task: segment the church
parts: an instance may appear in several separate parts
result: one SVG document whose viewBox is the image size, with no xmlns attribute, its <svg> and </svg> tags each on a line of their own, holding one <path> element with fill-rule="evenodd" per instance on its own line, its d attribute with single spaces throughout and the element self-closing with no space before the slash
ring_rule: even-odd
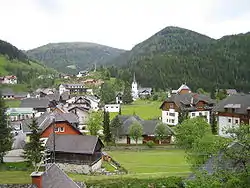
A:
<svg viewBox="0 0 250 188">
<path fill-rule="evenodd" d="M 151 96 L 152 94 L 152 90 L 153 92 L 152 88 L 144 88 L 140 87 L 136 81 L 135 74 L 134 72 L 134 76 L 133 79 L 131 93 L 132 91 L 132 96 L 134 101 L 139 98 L 147 98 Z"/>
</svg>

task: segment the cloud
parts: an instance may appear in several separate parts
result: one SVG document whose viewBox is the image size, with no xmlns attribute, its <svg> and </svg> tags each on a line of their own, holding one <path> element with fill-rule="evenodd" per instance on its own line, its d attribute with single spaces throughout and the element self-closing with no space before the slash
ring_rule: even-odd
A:
<svg viewBox="0 0 250 188">
<path fill-rule="evenodd" d="M 144 40 L 165 27 L 173 25 L 182 27 L 196 31 L 213 37 L 218 38 L 224 35 L 250 31 L 250 8 L 248 0 L 190 0 L 188 1 L 180 0 L 90 0 L 8 0 L 8 1 L 0 0 L 0 11 L 1 23 L 0 38 L 13 44 L 22 49 L 29 49 L 53 42 L 71 42 L 78 41 L 99 43 L 119 48 L 130 49 L 138 43 Z"/>
</svg>

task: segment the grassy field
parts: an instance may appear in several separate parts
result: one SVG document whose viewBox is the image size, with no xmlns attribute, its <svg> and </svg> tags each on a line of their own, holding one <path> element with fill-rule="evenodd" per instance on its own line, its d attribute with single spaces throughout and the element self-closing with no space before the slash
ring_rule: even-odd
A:
<svg viewBox="0 0 250 188">
<path fill-rule="evenodd" d="M 130 178 L 146 179 L 151 178 L 158 178 L 172 176 L 186 176 L 190 173 L 188 164 L 185 161 L 184 157 L 184 153 L 182 150 L 172 149 L 166 150 L 156 150 L 134 151 L 113 151 L 107 152 L 124 167 L 129 171 L 129 174 L 124 175 L 108 176 L 101 175 L 99 176 L 90 176 L 78 174 L 68 174 L 73 180 L 78 181 L 90 182 L 109 179 L 114 180 Z M 0 171 L 0 184 L 3 183 L 13 184 L 14 183 L 19 183 L 23 184 L 32 182 L 30 177 L 31 171 L 11 171 Z"/>
<path fill-rule="evenodd" d="M 135 114 L 139 116 L 141 118 L 146 120 L 158 118 L 161 116 L 161 111 L 159 108 L 162 102 L 156 101 L 142 100 L 138 100 L 129 105 L 122 105 L 121 108 L 122 115 L 131 115 Z M 110 115 L 111 119 L 112 119 L 119 113 L 110 113 Z"/>
<path fill-rule="evenodd" d="M 21 102 L 20 100 L 5 100 L 5 103 L 8 108 L 16 108 L 20 106 Z"/>
<path fill-rule="evenodd" d="M 166 174 L 173 175 L 181 173 L 188 173 L 190 169 L 189 170 L 189 166 L 186 162 L 184 156 L 185 155 L 184 151 L 180 150 L 173 149 L 170 149 L 166 150 L 152 150 L 146 151 L 148 150 L 142 151 L 112 151 L 108 152 L 112 157 L 120 163 L 123 167 L 129 171 L 129 173 L 161 173 Z"/>
</svg>

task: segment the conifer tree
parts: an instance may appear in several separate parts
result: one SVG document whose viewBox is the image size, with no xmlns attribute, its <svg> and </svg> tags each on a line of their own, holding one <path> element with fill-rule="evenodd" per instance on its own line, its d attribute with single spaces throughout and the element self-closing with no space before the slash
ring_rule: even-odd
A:
<svg viewBox="0 0 250 188">
<path fill-rule="evenodd" d="M 44 147 L 42 145 L 42 141 L 40 141 L 40 134 L 36 119 L 33 116 L 31 124 L 29 125 L 29 129 L 30 127 L 32 133 L 30 136 L 30 141 L 27 143 L 26 144 L 24 148 L 24 158 L 28 160 L 28 162 L 34 166 L 36 169 L 37 164 L 42 160 L 42 152 L 44 149 Z"/>
<path fill-rule="evenodd" d="M 132 94 L 130 85 L 127 83 L 126 82 L 123 94 L 122 100 L 124 104 L 129 104 L 133 102 Z"/>
<path fill-rule="evenodd" d="M 3 100 L 2 96 L 0 92 L 0 164 L 3 163 L 3 158 L 7 151 L 11 150 L 11 148 L 13 141 L 11 132 L 11 128 L 8 125 L 8 119 L 6 113 L 6 109 L 4 99 Z"/>
<path fill-rule="evenodd" d="M 110 129 L 110 119 L 109 112 L 105 111 L 104 110 L 104 115 L 103 126 L 104 126 L 103 128 L 104 140 L 106 143 L 110 143 L 112 141 L 112 137 Z"/>
</svg>

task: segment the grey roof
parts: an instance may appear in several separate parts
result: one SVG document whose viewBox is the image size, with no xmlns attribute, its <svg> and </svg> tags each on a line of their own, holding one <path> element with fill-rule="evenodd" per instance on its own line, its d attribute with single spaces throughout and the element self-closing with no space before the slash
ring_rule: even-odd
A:
<svg viewBox="0 0 250 188">
<path fill-rule="evenodd" d="M 16 93 L 14 96 L 19 98 L 23 98 L 27 97 L 28 93 L 24 92 L 18 92 L 20 93 Z"/>
<path fill-rule="evenodd" d="M 209 104 L 209 105 L 213 105 L 215 104 L 215 100 L 211 99 L 209 96 L 201 94 L 193 93 L 188 93 L 184 94 L 174 94 L 170 97 L 168 98 L 162 103 L 161 108 L 165 102 L 174 102 L 178 107 L 183 109 L 186 108 L 192 110 L 196 109 L 193 107 L 192 109 L 191 104 L 194 105 L 198 103 L 199 101 L 203 101 Z"/>
<path fill-rule="evenodd" d="M 2 96 L 9 96 L 12 95 L 10 96 L 15 95 L 14 91 L 10 88 L 1 88 L 1 91 L 0 89 Z"/>
<path fill-rule="evenodd" d="M 139 88 L 138 91 L 140 93 L 147 91 L 147 92 L 151 93 L 152 92 L 152 88 Z"/>
<path fill-rule="evenodd" d="M 55 135 L 55 151 L 62 152 L 84 154 L 93 154 L 98 141 L 103 145 L 101 141 L 97 136 L 83 135 Z M 46 146 L 46 148 L 52 151 L 53 149 L 53 137 L 51 134 L 47 141 Z"/>
<path fill-rule="evenodd" d="M 55 118 L 55 122 L 63 122 L 65 121 L 71 123 L 69 124 L 74 124 L 79 122 L 78 117 L 73 113 L 62 113 L 54 112 L 50 113 L 46 112 L 39 117 L 37 119 L 38 126 L 41 131 L 43 131 L 52 124 L 53 121 L 52 116 L 56 117 Z M 32 120 L 33 119 L 27 119 L 22 122 L 22 126 L 23 132 L 30 132 L 30 130 L 29 126 Z M 72 127 L 76 128 L 73 126 L 72 126 Z"/>
<path fill-rule="evenodd" d="M 69 112 L 72 111 L 73 109 L 77 109 L 76 108 L 82 111 L 89 112 L 90 108 L 82 106 L 71 106 L 67 109 Z"/>
<path fill-rule="evenodd" d="M 59 101 L 60 100 L 60 96 L 59 92 L 55 92 L 54 94 L 48 94 L 44 97 L 50 100 L 48 101 L 54 101 L 52 100 L 56 101 Z"/>
<path fill-rule="evenodd" d="M 28 98 L 21 100 L 21 102 L 20 107 L 35 108 L 48 108 L 50 103 L 49 99 L 45 98 Z"/>
<path fill-rule="evenodd" d="M 60 96 L 61 99 L 66 101 L 66 100 L 70 99 L 70 93 L 66 91 L 67 92 L 63 92 Z"/>
<path fill-rule="evenodd" d="M 137 116 L 122 115 L 118 115 L 118 117 L 122 125 L 120 132 L 121 135 L 128 135 L 129 133 L 129 127 L 135 122 L 137 122 L 141 124 L 143 128 L 143 135 L 153 135 L 156 127 L 159 122 L 160 124 L 160 121 L 158 120 L 143 120 L 141 119 Z M 168 126 L 166 124 L 167 128 L 171 134 L 175 134 L 173 130 Z"/>
<path fill-rule="evenodd" d="M 241 114 L 247 114 L 247 110 L 250 106 L 250 95 L 244 94 L 237 94 L 229 96 L 228 97 L 222 100 L 214 107 L 214 111 L 219 112 L 225 112 L 225 108 L 233 108 L 235 109 L 234 113 Z"/>
<path fill-rule="evenodd" d="M 42 176 L 42 187 L 51 188 L 80 188 L 80 186 L 78 185 L 61 170 L 56 164 L 52 164 L 45 172 L 34 172 L 30 175 L 33 176 Z"/>
</svg>

